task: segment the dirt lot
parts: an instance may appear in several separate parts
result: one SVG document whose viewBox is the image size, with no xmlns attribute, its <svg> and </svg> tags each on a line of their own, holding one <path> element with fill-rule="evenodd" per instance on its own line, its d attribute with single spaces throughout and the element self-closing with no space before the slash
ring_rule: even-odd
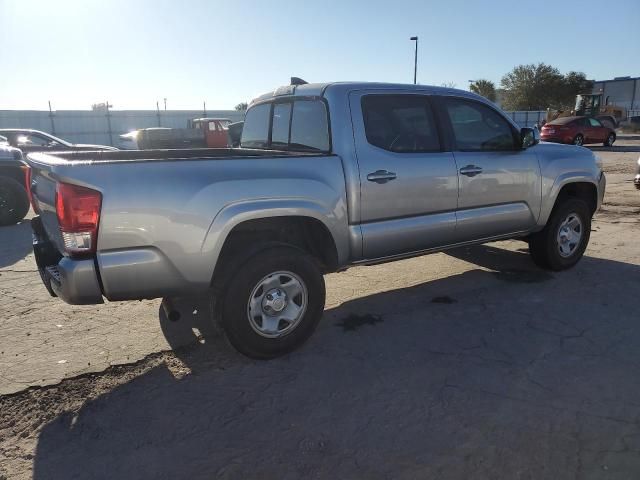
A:
<svg viewBox="0 0 640 480">
<path fill-rule="evenodd" d="M 640 321 L 640 194 L 630 182 L 640 150 L 640 135 L 621 137 L 613 149 L 593 147 L 603 159 L 609 182 L 604 207 L 595 219 L 588 254 L 572 271 L 551 274 L 533 267 L 522 241 L 500 242 L 327 276 L 328 306 L 319 329 L 303 349 L 284 358 L 268 362 L 253 362 L 233 352 L 209 320 L 207 302 L 196 299 L 182 301 L 183 319 L 173 324 L 162 317 L 158 301 L 121 303 L 75 308 L 50 298 L 41 285 L 30 250 L 29 222 L 0 229 L 0 402 L 0 479 L 99 478 L 372 478 L 630 479 L 640 477 Z"/>
</svg>

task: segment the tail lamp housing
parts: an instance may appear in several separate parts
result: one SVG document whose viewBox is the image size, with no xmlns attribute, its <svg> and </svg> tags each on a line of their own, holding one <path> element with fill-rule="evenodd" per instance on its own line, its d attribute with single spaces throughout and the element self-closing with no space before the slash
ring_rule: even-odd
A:
<svg viewBox="0 0 640 480">
<path fill-rule="evenodd" d="M 102 198 L 101 193 L 92 189 L 76 185 L 64 183 L 58 183 L 56 187 L 56 212 L 64 244 L 65 251 L 70 255 L 77 256 L 95 253 Z"/>
<path fill-rule="evenodd" d="M 24 174 L 25 187 L 28 197 L 29 201 L 34 211 L 38 212 L 34 197 L 32 193 L 31 187 L 32 179 L 32 169 L 28 166 L 24 166 L 22 167 Z"/>
</svg>

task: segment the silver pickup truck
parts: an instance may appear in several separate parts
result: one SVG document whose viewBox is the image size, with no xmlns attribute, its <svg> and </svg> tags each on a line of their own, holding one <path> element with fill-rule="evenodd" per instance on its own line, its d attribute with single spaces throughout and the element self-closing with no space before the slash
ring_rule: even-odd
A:
<svg viewBox="0 0 640 480">
<path fill-rule="evenodd" d="M 271 358 L 293 350 L 311 335 L 323 313 L 325 294 L 323 274 L 359 265 L 389 261 L 469 244 L 516 237 L 528 242 L 533 260 L 544 269 L 561 270 L 573 266 L 582 256 L 589 240 L 591 220 L 604 196 L 605 176 L 592 152 L 581 147 L 539 143 L 536 129 L 519 128 L 493 104 L 470 92 L 425 86 L 365 83 L 287 85 L 254 100 L 247 111 L 239 149 L 222 149 L 64 153 L 59 155 L 29 154 L 30 188 L 38 217 L 33 220 L 35 253 L 45 287 L 68 303 L 93 304 L 109 301 L 208 294 L 215 300 L 216 314 L 231 344 L 248 356 Z"/>
</svg>

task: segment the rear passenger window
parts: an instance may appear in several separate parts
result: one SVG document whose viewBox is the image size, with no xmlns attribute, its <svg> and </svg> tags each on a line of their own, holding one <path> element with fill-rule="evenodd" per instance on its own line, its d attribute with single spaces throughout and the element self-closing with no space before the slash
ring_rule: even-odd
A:
<svg viewBox="0 0 640 480">
<path fill-rule="evenodd" d="M 447 98 L 444 101 L 446 112 L 450 120 L 455 139 L 457 149 L 461 151 L 495 151 L 514 150 L 516 145 L 512 128 L 508 121 L 493 109 L 481 103 L 461 99 Z"/>
<path fill-rule="evenodd" d="M 374 146 L 390 151 L 400 153 L 434 152 L 440 150 L 440 144 L 432 110 L 426 97 L 418 95 L 367 95 L 362 98 L 363 117 L 367 141 Z"/>
<path fill-rule="evenodd" d="M 271 104 L 262 104 L 251 108 L 247 111 L 243 128 L 241 140 L 242 147 L 253 148 L 267 148 L 269 141 L 269 128 L 271 108 Z"/>
</svg>

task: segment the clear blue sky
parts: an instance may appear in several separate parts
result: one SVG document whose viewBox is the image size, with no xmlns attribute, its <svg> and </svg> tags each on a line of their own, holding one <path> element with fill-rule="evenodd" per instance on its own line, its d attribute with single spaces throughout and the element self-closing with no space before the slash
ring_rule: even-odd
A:
<svg viewBox="0 0 640 480">
<path fill-rule="evenodd" d="M 413 44 L 408 37 L 419 35 L 418 83 L 438 85 L 449 81 L 466 90 L 469 79 L 486 78 L 498 83 L 502 75 L 518 64 L 544 62 L 556 66 L 562 73 L 572 70 L 584 71 L 589 78 L 606 79 L 625 75 L 640 76 L 640 0 L 525 1 L 393 0 L 332 1 L 164 0 L 0 0 L 0 109 L 46 109 L 50 99 L 55 109 L 89 109 L 91 104 L 109 99 L 115 109 L 154 108 L 156 101 L 167 97 L 168 108 L 200 109 L 205 99 L 208 109 L 225 109 L 286 83 L 292 74 L 310 81 L 353 80 L 411 82 L 413 75 Z"/>
</svg>

